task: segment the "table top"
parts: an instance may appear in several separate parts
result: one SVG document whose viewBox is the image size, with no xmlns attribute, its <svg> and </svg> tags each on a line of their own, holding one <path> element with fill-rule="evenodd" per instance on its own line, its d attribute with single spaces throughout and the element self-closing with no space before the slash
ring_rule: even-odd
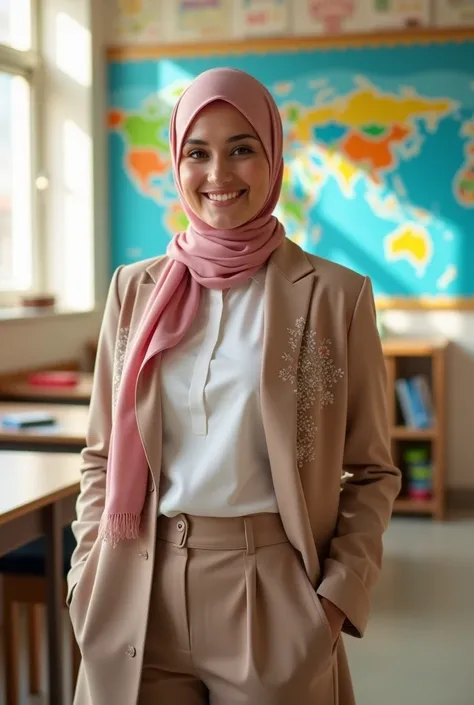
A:
<svg viewBox="0 0 474 705">
<path fill-rule="evenodd" d="M 68 496 L 74 495 L 79 492 L 80 479 L 80 458 L 77 454 L 67 453 L 18 452 L 0 451 L 0 526 L 10 521 Z"/>
<path fill-rule="evenodd" d="M 0 380 L 0 398 L 5 399 L 35 399 L 54 402 L 72 402 L 88 404 L 91 397 L 93 377 L 92 373 L 77 373 L 80 377 L 77 385 L 73 387 L 36 386 L 29 383 L 27 376 L 17 376 Z"/>
<path fill-rule="evenodd" d="M 88 406 L 68 405 L 58 405 L 50 403 L 15 402 L 0 402 L 0 443 L 12 442 L 39 445 L 44 444 L 50 446 L 56 444 L 61 445 L 84 446 L 89 412 Z M 56 418 L 57 424 L 50 426 L 42 426 L 20 429 L 4 428 L 1 424 L 1 420 L 4 415 L 12 413 L 24 412 L 25 411 L 38 411 L 50 413 Z"/>
</svg>

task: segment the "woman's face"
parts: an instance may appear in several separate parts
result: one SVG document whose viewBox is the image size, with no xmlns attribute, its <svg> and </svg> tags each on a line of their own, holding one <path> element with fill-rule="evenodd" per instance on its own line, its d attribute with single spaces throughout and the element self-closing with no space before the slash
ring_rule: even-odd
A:
<svg viewBox="0 0 474 705">
<path fill-rule="evenodd" d="M 262 143 L 246 118 L 234 107 L 222 101 L 218 101 L 207 106 L 199 113 L 186 134 L 179 163 L 179 177 L 186 202 L 195 214 L 210 226 L 219 229 L 232 229 L 244 224 L 257 215 L 264 205 L 270 189 L 270 173 L 269 164 Z"/>
</svg>

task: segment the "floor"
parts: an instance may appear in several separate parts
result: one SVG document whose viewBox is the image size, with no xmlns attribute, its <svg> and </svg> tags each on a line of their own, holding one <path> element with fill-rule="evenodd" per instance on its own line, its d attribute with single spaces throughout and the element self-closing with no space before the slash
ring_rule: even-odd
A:
<svg viewBox="0 0 474 705">
<path fill-rule="evenodd" d="M 474 705 L 474 518 L 461 518 L 441 525 L 425 519 L 394 518 L 385 539 L 385 561 L 381 579 L 375 591 L 372 618 L 363 640 L 346 639 L 358 702 L 362 705 Z"/>
<path fill-rule="evenodd" d="M 364 640 L 346 639 L 356 692 L 358 705 L 474 705 L 474 517 L 459 518 L 440 524 L 424 519 L 394 518 L 385 538 L 385 560 L 383 573 L 374 595 L 373 612 Z M 47 705 L 44 698 L 27 698 L 25 692 L 21 705 Z M 0 705 L 3 705 L 3 692 L 0 696 Z"/>
</svg>

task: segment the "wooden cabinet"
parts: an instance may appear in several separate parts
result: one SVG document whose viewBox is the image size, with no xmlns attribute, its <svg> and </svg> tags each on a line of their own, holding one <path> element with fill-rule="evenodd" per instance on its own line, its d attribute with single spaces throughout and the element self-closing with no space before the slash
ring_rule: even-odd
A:
<svg viewBox="0 0 474 705">
<path fill-rule="evenodd" d="M 383 345 L 388 377 L 388 406 L 391 431 L 392 451 L 394 462 L 401 470 L 403 475 L 403 483 L 402 490 L 395 504 L 394 513 L 428 514 L 440 520 L 445 517 L 445 486 L 446 464 L 445 458 L 446 434 L 445 356 L 446 358 L 447 341 L 436 341 L 389 339 L 383 341 Z M 430 428 L 414 428 L 405 424 L 396 391 L 396 379 L 407 378 L 423 374 L 428 380 L 434 406 L 434 422 Z M 430 460 L 432 469 L 432 488 L 430 497 L 422 498 L 413 498 L 410 494 L 408 484 L 408 469 L 406 461 L 406 452 L 408 448 L 424 449 Z"/>
</svg>

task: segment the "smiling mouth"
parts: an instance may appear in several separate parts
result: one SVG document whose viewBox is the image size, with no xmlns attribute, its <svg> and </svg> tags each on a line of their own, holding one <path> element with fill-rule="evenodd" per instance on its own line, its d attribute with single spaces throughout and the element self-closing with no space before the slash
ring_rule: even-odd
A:
<svg viewBox="0 0 474 705">
<path fill-rule="evenodd" d="M 226 206 L 231 205 L 241 198 L 246 192 L 247 194 L 247 189 L 242 189 L 231 192 L 223 193 L 203 193 L 202 195 L 215 206 Z"/>
</svg>

